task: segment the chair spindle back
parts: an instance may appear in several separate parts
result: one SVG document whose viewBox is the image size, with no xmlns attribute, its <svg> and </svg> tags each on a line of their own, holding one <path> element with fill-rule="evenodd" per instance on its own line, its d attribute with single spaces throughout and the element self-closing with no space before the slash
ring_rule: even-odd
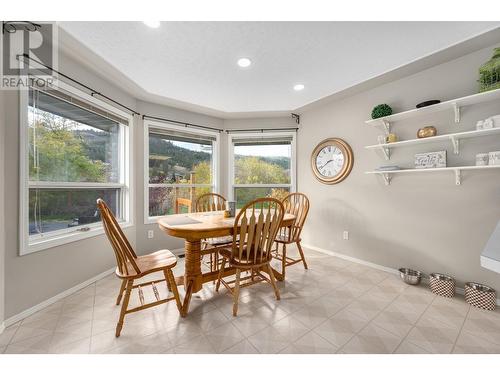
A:
<svg viewBox="0 0 500 375">
<path fill-rule="evenodd" d="M 279 200 L 272 198 L 260 198 L 249 203 L 241 209 L 236 217 L 233 235 L 232 260 L 235 259 L 240 263 L 257 264 L 269 261 L 272 257 L 271 250 L 285 213 L 284 206 Z"/>
<path fill-rule="evenodd" d="M 128 264 L 132 265 L 134 271 L 138 274 L 142 273 L 135 260 L 137 257 L 129 242 L 117 222 L 111 210 L 103 200 L 99 198 L 97 201 L 97 205 L 100 212 L 103 225 L 107 236 L 113 248 L 115 255 L 119 272 L 123 275 L 130 275 Z"/>
<path fill-rule="evenodd" d="M 294 215 L 296 218 L 293 225 L 288 228 L 281 228 L 279 235 L 286 238 L 291 242 L 296 242 L 300 240 L 301 231 L 302 231 L 304 223 L 307 217 L 310 205 L 309 199 L 305 194 L 301 193 L 290 193 L 283 199 L 283 203 L 285 210 L 285 212 Z"/>
<path fill-rule="evenodd" d="M 201 212 L 220 211 L 225 210 L 226 204 L 226 199 L 222 195 L 214 193 L 205 193 L 207 194 L 200 195 L 197 199 L 194 206 L 195 208 L 195 212 Z"/>
</svg>

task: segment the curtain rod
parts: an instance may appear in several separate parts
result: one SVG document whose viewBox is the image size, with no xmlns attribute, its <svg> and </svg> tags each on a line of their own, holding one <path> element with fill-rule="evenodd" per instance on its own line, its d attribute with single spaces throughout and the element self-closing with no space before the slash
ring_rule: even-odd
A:
<svg viewBox="0 0 500 375">
<path fill-rule="evenodd" d="M 216 128 L 202 125 L 201 125 L 185 122 L 159 117 L 147 115 L 142 115 L 142 119 L 149 119 L 161 121 L 176 124 L 182 125 L 185 127 L 197 128 L 202 129 L 220 132 L 224 130 Z"/>
<path fill-rule="evenodd" d="M 124 108 L 130 112 L 135 115 L 141 115 L 138 112 L 126 106 L 103 94 L 88 86 L 69 76 L 58 71 L 51 67 L 46 65 L 39 61 L 30 57 L 28 54 L 17 55 L 17 59 L 20 56 L 33 61 L 65 78 L 78 85 L 90 91 L 91 96 L 98 95 L 115 104 L 123 108 Z"/>
<path fill-rule="evenodd" d="M 295 127 L 293 128 L 271 128 L 251 129 L 229 129 L 225 130 L 227 134 L 228 133 L 247 132 L 258 132 L 262 133 L 272 131 L 298 131 L 299 127 Z"/>
</svg>

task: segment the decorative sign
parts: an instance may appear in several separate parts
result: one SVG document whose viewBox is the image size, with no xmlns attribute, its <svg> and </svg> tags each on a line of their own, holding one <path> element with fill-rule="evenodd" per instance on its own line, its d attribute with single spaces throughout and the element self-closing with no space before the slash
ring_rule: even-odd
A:
<svg viewBox="0 0 500 375">
<path fill-rule="evenodd" d="M 438 152 L 434 152 L 415 154 L 415 168 L 419 169 L 426 168 L 442 168 L 446 167 L 446 151 L 440 151 Z"/>
</svg>

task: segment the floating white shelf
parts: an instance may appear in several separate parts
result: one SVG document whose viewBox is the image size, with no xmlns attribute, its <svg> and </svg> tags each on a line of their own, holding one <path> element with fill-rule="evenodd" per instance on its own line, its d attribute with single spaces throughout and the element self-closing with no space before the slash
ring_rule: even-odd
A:
<svg viewBox="0 0 500 375">
<path fill-rule="evenodd" d="M 466 106 L 490 101 L 500 99 L 500 89 L 489 91 L 447 101 L 421 108 L 409 110 L 380 118 L 365 121 L 366 124 L 373 126 L 382 126 L 386 133 L 390 133 L 390 128 L 392 123 L 421 115 L 447 110 L 453 110 L 455 117 L 455 123 L 460 123 L 460 108 Z"/>
<path fill-rule="evenodd" d="M 462 139 L 478 137 L 496 134 L 500 134 L 500 128 L 494 128 L 490 129 L 476 130 L 435 136 L 431 137 L 406 140 L 397 142 L 365 146 L 366 149 L 382 150 L 387 161 L 389 160 L 391 155 L 391 149 L 394 148 L 409 146 L 444 141 L 449 141 L 452 143 L 455 155 L 459 153 L 459 140 Z"/>
<path fill-rule="evenodd" d="M 489 165 L 487 166 L 459 166 L 455 167 L 435 168 L 409 169 L 401 169 L 397 170 L 381 171 L 377 170 L 365 172 L 367 174 L 374 174 L 381 175 L 384 179 L 386 185 L 390 185 L 392 177 L 392 174 L 407 173 L 414 173 L 437 172 L 449 171 L 454 172 L 455 176 L 455 181 L 456 185 L 461 185 L 461 171 L 497 169 L 500 169 L 500 165 Z"/>
</svg>

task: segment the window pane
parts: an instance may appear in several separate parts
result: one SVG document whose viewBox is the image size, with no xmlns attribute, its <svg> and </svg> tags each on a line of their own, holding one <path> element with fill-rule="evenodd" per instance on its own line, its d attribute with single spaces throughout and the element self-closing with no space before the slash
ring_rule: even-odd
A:
<svg viewBox="0 0 500 375">
<path fill-rule="evenodd" d="M 189 206 L 198 196 L 212 191 L 211 185 L 206 187 L 198 187 L 194 188 L 184 187 L 149 187 L 149 216 L 159 216 L 180 213 L 185 213 L 189 212 Z"/>
<path fill-rule="evenodd" d="M 234 164 L 234 184 L 287 184 L 291 183 L 290 167 L 291 163 L 291 144 L 278 143 L 279 144 L 264 144 L 234 145 L 234 152 L 235 157 Z"/>
<path fill-rule="evenodd" d="M 240 208 L 246 204 L 258 198 L 266 197 L 270 197 L 275 198 L 280 200 L 284 198 L 289 192 L 289 188 L 267 188 L 239 187 L 234 189 L 234 193 L 235 199 L 237 203 L 237 207 Z"/>
<path fill-rule="evenodd" d="M 119 203 L 120 189 L 37 189 L 33 188 L 29 190 L 29 234 L 32 235 L 51 232 L 67 228 L 83 226 L 100 221 L 100 217 L 97 210 L 96 201 L 99 198 L 103 198 L 116 216 Z"/>
<path fill-rule="evenodd" d="M 173 183 L 212 184 L 212 172 L 213 145 L 212 141 L 189 139 L 179 140 L 182 138 L 167 135 L 150 133 L 149 138 L 149 179 L 150 183 Z"/>
<path fill-rule="evenodd" d="M 35 90 L 30 90 L 30 97 L 28 110 L 29 162 L 29 176 L 31 181 L 84 182 L 120 182 L 120 129 L 122 125 L 114 121 L 81 108 L 65 101 Z"/>
</svg>

